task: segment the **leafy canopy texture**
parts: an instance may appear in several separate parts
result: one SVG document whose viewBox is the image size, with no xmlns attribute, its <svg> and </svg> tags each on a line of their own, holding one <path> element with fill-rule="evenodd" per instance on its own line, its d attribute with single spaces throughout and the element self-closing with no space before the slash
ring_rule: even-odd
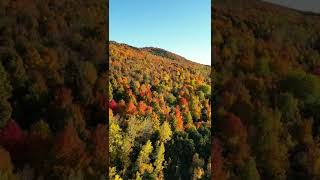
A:
<svg viewBox="0 0 320 180">
<path fill-rule="evenodd" d="M 109 90 L 109 118 L 110 140 L 109 147 L 111 168 L 109 174 L 110 179 L 181 179 L 211 179 L 211 171 L 206 167 L 210 164 L 211 112 L 211 72 L 210 67 L 194 63 L 173 53 L 157 48 L 136 48 L 128 45 L 115 42 L 109 42 L 109 63 L 110 67 Z M 192 165 L 193 157 L 197 153 L 197 160 L 203 163 Z"/>
<path fill-rule="evenodd" d="M 106 173 L 108 160 L 107 139 L 108 87 L 107 56 L 105 40 L 107 36 L 107 7 L 105 1 L 97 0 L 88 1 L 84 0 L 61 0 L 57 1 L 43 0 L 19 0 L 15 1 L 1 0 L 0 5 L 0 145 L 0 179 L 107 179 Z"/>
<path fill-rule="evenodd" d="M 320 94 L 320 51 L 319 47 L 320 16 L 312 13 L 302 12 L 261 1 L 251 0 L 216 0 L 212 8 L 213 50 L 212 54 L 214 58 L 213 65 L 216 71 L 215 91 L 216 111 L 214 118 L 214 140 L 212 146 L 212 175 L 214 179 L 275 179 L 279 180 L 292 179 L 317 179 L 319 175 L 319 132 L 320 118 L 319 113 L 320 103 L 319 98 Z M 193 118 L 197 117 L 196 105 L 191 110 Z M 193 103 L 197 104 L 197 100 L 193 99 Z"/>
</svg>

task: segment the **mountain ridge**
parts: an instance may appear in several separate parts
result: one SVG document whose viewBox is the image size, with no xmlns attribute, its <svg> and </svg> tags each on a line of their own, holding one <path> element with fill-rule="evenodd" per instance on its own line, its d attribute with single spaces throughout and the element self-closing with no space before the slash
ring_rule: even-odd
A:
<svg viewBox="0 0 320 180">
<path fill-rule="evenodd" d="M 259 9 L 261 8 L 265 10 L 276 10 L 279 12 L 284 13 L 288 12 L 293 13 L 297 13 L 301 15 L 304 15 L 316 17 L 320 17 L 320 12 L 309 11 L 305 10 L 301 10 L 285 6 L 285 5 L 275 3 L 263 0 L 239 0 L 235 2 L 234 0 L 227 0 L 223 1 L 219 0 L 216 0 L 213 6 L 214 8 L 216 3 L 216 5 L 222 5 L 230 7 L 242 8 L 245 7 L 258 7 Z M 232 2 L 232 6 L 227 5 Z"/>
<path fill-rule="evenodd" d="M 177 62 L 186 62 L 198 65 L 209 67 L 211 67 L 210 65 L 202 64 L 186 58 L 182 56 L 168 50 L 162 48 L 149 46 L 143 47 L 137 47 L 124 43 L 120 43 L 116 41 L 110 39 L 109 44 L 120 45 L 122 45 L 133 49 L 142 51 L 147 52 L 156 56 L 158 56 L 176 61 Z"/>
<path fill-rule="evenodd" d="M 288 7 L 284 5 L 280 4 L 276 4 L 276 3 L 263 0 L 259 0 L 262 2 L 274 5 L 279 6 L 283 8 L 285 8 L 289 10 L 295 11 L 299 13 L 301 13 L 305 15 L 316 16 L 320 16 L 320 12 L 311 11 L 307 10 L 303 10 L 297 9 L 290 7 Z"/>
</svg>

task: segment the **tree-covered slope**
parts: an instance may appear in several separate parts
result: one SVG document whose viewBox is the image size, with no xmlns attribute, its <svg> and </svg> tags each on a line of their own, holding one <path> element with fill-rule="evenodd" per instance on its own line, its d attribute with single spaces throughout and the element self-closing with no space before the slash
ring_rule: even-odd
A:
<svg viewBox="0 0 320 180">
<path fill-rule="evenodd" d="M 107 68 L 106 47 L 107 21 L 106 16 L 107 10 L 106 1 L 96 0 L 89 1 L 83 0 L 61 0 L 57 1 L 45 0 L 0 0 L 0 179 L 64 179 L 69 178 L 82 179 L 98 179 L 106 175 L 107 159 L 107 135 L 108 131 L 107 124 Z"/>
<path fill-rule="evenodd" d="M 109 175 L 111 179 L 118 177 L 125 179 L 151 179 L 155 178 L 166 179 L 180 178 L 185 179 L 197 178 L 210 179 L 210 162 L 211 92 L 210 67 L 194 63 L 167 51 L 152 48 L 135 48 L 127 45 L 114 42 L 109 42 L 109 64 L 110 68 L 109 89 L 109 120 L 110 132 L 109 137 L 110 141 L 109 148 L 111 165 Z"/>
<path fill-rule="evenodd" d="M 320 63 L 320 17 L 314 14 L 301 12 L 260 1 L 250 0 L 216 0 L 212 8 L 213 50 L 213 65 L 216 70 L 215 94 L 217 113 L 214 118 L 213 167 L 213 178 L 218 179 L 317 179 L 320 174 L 320 150 L 318 141 L 320 133 L 319 129 L 320 119 L 319 113 L 320 83 L 319 71 Z"/>
</svg>

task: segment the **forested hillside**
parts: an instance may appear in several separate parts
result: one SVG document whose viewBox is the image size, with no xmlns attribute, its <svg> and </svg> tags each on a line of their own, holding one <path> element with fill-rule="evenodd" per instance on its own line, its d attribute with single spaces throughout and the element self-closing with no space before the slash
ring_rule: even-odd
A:
<svg viewBox="0 0 320 180">
<path fill-rule="evenodd" d="M 106 17 L 107 11 L 106 1 L 98 0 L 61 0 L 57 1 L 47 0 L 0 0 L 0 176 L 0 180 L 25 179 L 95 179 L 106 178 L 108 146 L 107 137 L 107 89 L 107 68 L 106 47 L 107 21 Z"/>
<path fill-rule="evenodd" d="M 242 179 L 246 180 L 269 179 L 320 179 L 320 150 L 319 146 L 320 124 L 320 33 L 320 16 L 313 14 L 300 12 L 260 1 L 248 0 L 218 0 L 214 2 L 212 15 L 213 43 L 213 65 L 216 69 L 215 96 L 217 111 L 213 119 L 213 125 L 214 129 L 212 149 L 213 153 L 212 162 L 213 179 L 221 180 L 226 179 Z"/>
<path fill-rule="evenodd" d="M 109 179 L 116 179 L 210 179 L 211 165 L 210 161 L 211 129 L 211 92 L 210 67 L 194 63 L 174 54 L 158 48 L 137 48 L 114 42 L 109 42 L 109 64 L 110 68 L 109 83 L 109 148 L 110 156 Z"/>
</svg>

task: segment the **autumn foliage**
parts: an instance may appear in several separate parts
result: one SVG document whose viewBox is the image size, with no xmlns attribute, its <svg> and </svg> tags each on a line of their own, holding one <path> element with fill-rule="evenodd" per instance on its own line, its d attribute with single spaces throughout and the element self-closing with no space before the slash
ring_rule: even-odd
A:
<svg viewBox="0 0 320 180">
<path fill-rule="evenodd" d="M 214 179 L 313 179 L 319 177 L 320 168 L 316 168 L 315 161 L 319 161 L 319 148 L 318 144 L 320 115 L 318 111 L 320 93 L 319 64 L 320 66 L 319 41 L 320 20 L 317 14 L 298 11 L 262 1 L 232 0 L 225 1 L 217 0 L 212 7 L 212 29 L 214 29 L 212 37 L 213 55 L 214 59 L 213 63 L 216 73 L 215 92 L 214 96 L 216 100 L 214 119 L 214 138 L 212 148 L 212 171 Z M 192 107 L 193 111 L 193 118 L 197 113 Z"/>
<path fill-rule="evenodd" d="M 109 62 L 110 68 L 109 89 L 110 94 L 109 109 L 112 113 L 109 117 L 110 121 L 110 143 L 109 148 L 111 156 L 109 174 L 110 180 L 119 178 L 128 179 L 187 179 L 191 177 L 209 179 L 211 176 L 209 168 L 210 160 L 210 134 L 211 120 L 210 116 L 211 110 L 211 103 L 210 96 L 211 90 L 210 67 L 194 63 L 174 54 L 158 48 L 137 48 L 114 42 L 109 42 Z M 192 165 L 193 156 L 197 156 L 197 161 L 203 162 L 196 166 Z"/>
<path fill-rule="evenodd" d="M 95 179 L 106 178 L 106 167 L 100 168 L 108 163 L 105 157 L 109 156 L 106 150 L 99 150 L 107 144 L 100 141 L 102 134 L 106 132 L 100 129 L 99 135 L 93 136 L 97 128 L 106 127 L 108 106 L 108 78 L 105 41 L 107 33 L 107 7 L 104 2 L 95 0 L 91 1 L 77 0 L 63 1 L 44 1 L 26 0 L 8 1 L 0 1 L 0 118 L 0 179 Z"/>
<path fill-rule="evenodd" d="M 183 121 L 179 107 L 177 106 L 175 109 L 175 113 L 176 127 L 177 131 L 183 131 L 184 129 Z"/>
</svg>

